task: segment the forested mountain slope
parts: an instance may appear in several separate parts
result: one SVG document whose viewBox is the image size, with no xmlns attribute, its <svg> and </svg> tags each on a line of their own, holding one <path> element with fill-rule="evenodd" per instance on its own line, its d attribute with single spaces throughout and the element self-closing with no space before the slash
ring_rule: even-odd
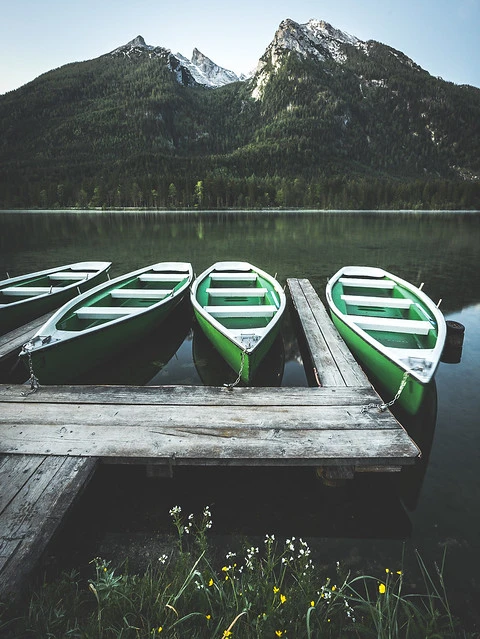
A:
<svg viewBox="0 0 480 639">
<path fill-rule="evenodd" d="M 195 206 L 203 208 L 231 207 L 300 206 L 327 208 L 480 208 L 480 89 L 457 85 L 432 77 L 403 54 L 377 42 L 363 42 L 320 21 L 311 21 L 303 26 L 288 20 L 283 21 L 250 80 L 231 82 L 235 77 L 219 67 L 227 83 L 213 88 L 200 83 L 190 62 L 160 47 L 148 47 L 141 38 L 95 60 L 68 65 L 45 74 L 17 90 L 0 97 L 0 207 L 124 206 Z M 208 64 L 201 73 L 217 73 L 214 64 L 196 50 L 194 58 Z"/>
</svg>

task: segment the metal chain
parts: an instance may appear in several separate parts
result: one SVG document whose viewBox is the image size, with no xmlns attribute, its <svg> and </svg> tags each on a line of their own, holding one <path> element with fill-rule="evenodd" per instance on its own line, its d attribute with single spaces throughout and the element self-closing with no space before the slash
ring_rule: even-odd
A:
<svg viewBox="0 0 480 639">
<path fill-rule="evenodd" d="M 28 347 L 30 343 L 26 343 L 23 348 L 27 351 L 30 376 L 30 390 L 22 393 L 22 396 L 27 396 L 34 393 L 38 391 L 39 387 L 40 387 L 38 379 L 34 372 L 33 364 L 30 349 Z"/>
<path fill-rule="evenodd" d="M 237 379 L 232 383 L 228 384 L 224 384 L 224 386 L 230 390 L 231 390 L 236 386 L 238 385 L 241 380 L 241 376 L 243 371 L 246 353 L 246 349 L 243 349 L 242 352 L 240 368 L 238 374 Z"/>
<path fill-rule="evenodd" d="M 393 399 L 389 402 L 381 404 L 379 408 L 380 411 L 383 412 L 397 401 L 406 385 L 407 381 L 409 377 L 409 372 L 405 371 L 403 376 L 398 390 L 396 394 Z"/>
<path fill-rule="evenodd" d="M 368 410 L 372 408 L 378 408 L 379 412 L 384 412 L 388 408 L 392 406 L 399 398 L 405 387 L 409 377 L 409 372 L 405 371 L 402 378 L 400 385 L 393 399 L 388 402 L 380 404 L 372 403 L 367 405 L 362 408 L 362 412 L 366 412 Z"/>
</svg>

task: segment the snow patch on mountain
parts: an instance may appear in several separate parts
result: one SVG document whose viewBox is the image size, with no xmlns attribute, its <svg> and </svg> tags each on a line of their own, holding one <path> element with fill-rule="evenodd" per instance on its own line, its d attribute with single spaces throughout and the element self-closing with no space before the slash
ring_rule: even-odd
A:
<svg viewBox="0 0 480 639">
<path fill-rule="evenodd" d="M 215 63 L 196 48 L 193 51 L 191 60 L 189 60 L 179 53 L 175 55 L 185 67 L 188 68 L 197 83 L 213 88 L 221 86 L 241 80 L 234 72 L 221 67 Z"/>
<path fill-rule="evenodd" d="M 285 52 L 291 51 L 304 58 L 311 58 L 322 62 L 328 59 L 332 59 L 341 64 L 347 60 L 348 46 L 352 46 L 368 54 L 368 45 L 356 37 L 335 28 L 323 20 L 311 19 L 307 24 L 299 24 L 290 19 L 282 21 L 272 41 L 261 58 L 257 67 L 252 95 L 256 99 L 260 99 L 263 94 L 263 90 L 272 72 L 275 73 Z"/>
<path fill-rule="evenodd" d="M 135 58 L 140 56 L 157 57 L 164 57 L 179 83 L 190 86 L 196 83 L 213 88 L 223 86 L 230 83 L 245 79 L 244 76 L 238 77 L 234 72 L 221 67 L 195 48 L 191 60 L 179 53 L 173 55 L 171 51 L 162 47 L 148 45 L 140 34 L 128 43 L 112 51 L 110 55 L 117 57 Z"/>
<path fill-rule="evenodd" d="M 118 57 L 125 57 L 130 58 L 142 56 L 149 53 L 149 57 L 158 56 L 164 56 L 170 53 L 170 51 L 162 47 L 147 45 L 143 37 L 139 35 L 128 43 L 117 48 L 110 53 L 111 56 Z"/>
</svg>

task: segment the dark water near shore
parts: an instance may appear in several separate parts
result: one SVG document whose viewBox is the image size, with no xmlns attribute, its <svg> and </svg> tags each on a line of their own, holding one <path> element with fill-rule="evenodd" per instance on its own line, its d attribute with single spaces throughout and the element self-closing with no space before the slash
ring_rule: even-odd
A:
<svg viewBox="0 0 480 639">
<path fill-rule="evenodd" d="M 216 260 L 245 259 L 275 275 L 282 284 L 290 277 L 308 277 L 323 300 L 326 280 L 344 264 L 378 265 L 418 285 L 424 281 L 424 290 L 435 302 L 442 298 L 441 308 L 448 319 L 455 319 L 465 325 L 465 340 L 459 364 L 441 363 L 436 376 L 436 389 L 415 421 L 397 416 L 423 450 L 422 463 L 397 475 L 371 474 L 357 475 L 353 481 L 336 488 L 323 486 L 309 469 L 178 469 L 173 479 L 146 479 L 144 467 L 101 466 L 56 546 L 50 548 L 51 564 L 87 561 L 98 554 L 113 560 L 127 554 L 141 562 L 161 555 L 166 532 L 172 531 L 168 509 L 177 504 L 186 512 L 199 513 L 205 505 L 211 505 L 215 534 L 227 544 L 236 534 L 263 539 L 266 533 L 307 538 L 321 566 L 345 561 L 354 569 L 382 573 L 385 567 L 398 569 L 405 539 L 408 554 L 417 547 L 425 561 L 441 561 L 443 549 L 447 548 L 446 571 L 456 605 L 475 622 L 476 601 L 480 600 L 480 477 L 478 462 L 480 447 L 480 288 L 478 277 L 480 261 L 480 213 L 348 213 L 344 212 L 230 213 L 17 213 L 0 213 L 0 273 L 14 275 L 80 260 L 111 260 L 113 276 L 163 260 L 191 261 L 197 274 Z M 230 380 L 228 370 L 194 330 L 191 315 L 182 312 L 172 319 L 169 341 L 157 334 L 93 372 L 84 382 L 134 384 L 220 384 Z M 308 385 L 293 324 L 288 317 L 283 336 L 285 367 L 275 378 L 264 378 L 261 384 Z M 2 372 L 2 381 L 17 381 L 25 373 L 12 362 L 13 368 Z"/>
</svg>

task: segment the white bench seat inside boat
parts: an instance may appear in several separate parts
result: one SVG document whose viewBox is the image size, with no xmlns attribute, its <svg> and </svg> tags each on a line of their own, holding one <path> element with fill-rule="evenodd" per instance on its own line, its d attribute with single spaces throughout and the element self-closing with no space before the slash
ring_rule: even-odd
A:
<svg viewBox="0 0 480 639">
<path fill-rule="evenodd" d="M 390 298 L 370 296 L 350 295 L 342 295 L 340 298 L 348 304 L 359 306 L 366 306 L 391 308 L 408 309 L 412 304 L 412 300 L 404 298 Z"/>
<path fill-rule="evenodd" d="M 352 277 L 343 277 L 339 279 L 339 282 L 345 286 L 364 288 L 394 289 L 395 285 L 395 282 L 391 280 L 385 279 L 351 278 Z"/>
<path fill-rule="evenodd" d="M 212 272 L 210 275 L 211 281 L 236 281 L 247 282 L 245 281 L 254 282 L 257 280 L 257 274 L 249 272 L 241 273 L 243 272 L 231 272 L 233 273 L 225 272 Z"/>
<path fill-rule="evenodd" d="M 139 275 L 138 279 L 142 282 L 173 282 L 178 283 L 182 281 L 188 275 L 178 274 L 146 273 Z"/>
<path fill-rule="evenodd" d="M 348 316 L 356 325 L 365 330 L 369 330 L 415 334 L 426 335 L 433 327 L 431 323 L 427 321 L 417 320 L 411 320 L 362 316 Z"/>
<path fill-rule="evenodd" d="M 214 317 L 271 317 L 277 312 L 277 307 L 273 305 L 258 305 L 252 306 L 230 305 L 224 306 L 206 306 L 204 310 Z"/>
<path fill-rule="evenodd" d="M 231 288 L 207 288 L 206 293 L 213 297 L 263 297 L 267 294 L 267 289 L 263 288 L 257 288 L 253 287 L 243 288 L 238 287 L 238 288 L 233 287 Z"/>
<path fill-rule="evenodd" d="M 105 319 L 110 320 L 139 313 L 145 310 L 145 308 L 129 307 L 106 307 L 92 306 L 90 307 L 84 307 L 76 310 L 75 313 L 79 319 L 96 320 Z"/>
<path fill-rule="evenodd" d="M 54 281 L 61 280 L 71 280 L 73 281 L 87 279 L 89 276 L 96 275 L 96 272 L 79 272 L 81 271 L 74 272 L 66 271 L 64 272 L 60 272 L 49 274 L 49 279 Z"/>
<path fill-rule="evenodd" d="M 54 293 L 64 290 L 63 287 L 54 287 L 50 286 L 44 287 L 32 287 L 20 286 L 18 287 L 9 287 L 2 289 L 3 293 L 11 296 L 20 297 L 32 297 L 45 294 Z"/>
<path fill-rule="evenodd" d="M 111 291 L 111 297 L 115 299 L 156 299 L 160 300 L 165 298 L 173 292 L 172 290 L 143 289 L 142 289 L 122 288 Z"/>
</svg>

